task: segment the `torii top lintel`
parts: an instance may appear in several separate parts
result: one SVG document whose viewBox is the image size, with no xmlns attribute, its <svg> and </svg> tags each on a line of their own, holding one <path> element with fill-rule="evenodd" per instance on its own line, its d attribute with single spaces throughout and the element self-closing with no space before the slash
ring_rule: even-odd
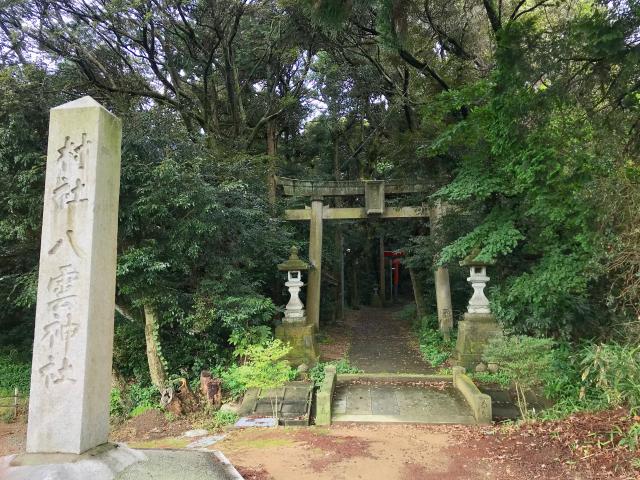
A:
<svg viewBox="0 0 640 480">
<path fill-rule="evenodd" d="M 386 194 L 404 194 L 422 192 L 427 191 L 427 182 L 423 181 L 407 180 L 367 180 L 345 181 L 303 180 L 281 177 L 276 177 L 277 184 L 282 186 L 286 196 L 326 197 L 365 195 L 367 186 L 382 185 Z"/>
<path fill-rule="evenodd" d="M 276 182 L 284 187 L 285 195 L 294 196 L 307 196 L 319 200 L 326 196 L 342 196 L 365 195 L 365 208 L 331 208 L 325 207 L 318 210 L 319 218 L 329 220 L 353 220 L 373 217 L 384 218 L 411 218 L 428 217 L 428 210 L 424 207 L 385 207 L 385 194 L 390 193 L 395 194 L 427 191 L 424 183 L 397 181 L 368 180 L 360 181 L 314 181 L 298 180 L 279 177 Z M 310 220 L 312 216 L 311 210 L 305 209 L 285 210 L 285 217 L 289 220 Z"/>
</svg>

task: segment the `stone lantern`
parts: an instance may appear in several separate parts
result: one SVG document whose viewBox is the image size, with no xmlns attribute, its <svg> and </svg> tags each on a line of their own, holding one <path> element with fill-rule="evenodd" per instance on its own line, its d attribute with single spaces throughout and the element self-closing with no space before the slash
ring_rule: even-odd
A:
<svg viewBox="0 0 640 480">
<path fill-rule="evenodd" d="M 309 265 L 298 257 L 298 247 L 292 246 L 290 250 L 290 256 L 287 261 L 278 265 L 278 270 L 287 272 L 288 281 L 285 284 L 288 288 L 290 295 L 290 299 L 286 306 L 283 322 L 292 323 L 306 323 L 306 318 L 304 306 L 299 296 L 300 291 L 304 284 L 301 279 L 301 272 L 309 269 Z"/>
<path fill-rule="evenodd" d="M 471 285 L 474 290 L 473 296 L 471 298 L 467 307 L 468 313 L 477 314 L 490 314 L 491 312 L 488 299 L 483 291 L 487 283 L 490 279 L 486 274 L 486 267 L 492 265 L 496 262 L 486 262 L 475 260 L 480 253 L 480 249 L 476 247 L 459 265 L 469 267 L 470 271 L 470 276 L 466 279 Z"/>
<path fill-rule="evenodd" d="M 470 274 L 467 280 L 472 286 L 474 291 L 469 303 L 463 320 L 458 323 L 458 335 L 456 348 L 458 364 L 468 369 L 473 368 L 482 361 L 482 355 L 486 346 L 491 338 L 503 334 L 490 308 L 489 301 L 484 292 L 486 285 L 489 280 L 486 269 L 495 263 L 482 261 L 477 259 L 480 253 L 480 249 L 476 248 L 459 264 L 470 268 Z"/>
<path fill-rule="evenodd" d="M 309 265 L 298 257 L 298 247 L 293 246 L 290 250 L 290 258 L 277 266 L 279 271 L 287 272 L 287 281 L 285 285 L 289 290 L 290 298 L 285 308 L 285 313 L 281 324 L 276 327 L 275 336 L 292 347 L 287 358 L 294 367 L 305 363 L 309 367 L 317 363 L 318 357 L 315 335 L 315 325 L 307 323 L 304 305 L 299 296 L 301 289 L 304 285 L 302 281 L 302 272 L 309 270 Z"/>
</svg>

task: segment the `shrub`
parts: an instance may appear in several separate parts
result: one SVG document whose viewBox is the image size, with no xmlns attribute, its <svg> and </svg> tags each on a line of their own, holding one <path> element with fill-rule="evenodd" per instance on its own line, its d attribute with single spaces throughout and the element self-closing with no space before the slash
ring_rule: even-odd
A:
<svg viewBox="0 0 640 480">
<path fill-rule="evenodd" d="M 113 417 L 125 417 L 125 406 L 122 397 L 120 389 L 116 388 L 112 388 L 110 396 L 110 415 Z"/>
<path fill-rule="evenodd" d="M 233 397 L 237 397 L 249 388 L 275 388 L 294 378 L 296 373 L 284 358 L 292 348 L 277 339 L 268 342 L 263 345 L 259 344 L 247 346 L 242 353 L 246 359 L 245 363 L 241 365 L 234 365 L 222 374 L 223 383 L 225 387 Z"/>
<path fill-rule="evenodd" d="M 15 386 L 23 393 L 29 392 L 31 371 L 30 364 L 22 361 L 18 358 L 18 353 L 14 350 L 10 350 L 9 352 L 0 354 L 0 392 L 5 391 L 13 394 Z"/>
<path fill-rule="evenodd" d="M 131 384 L 128 389 L 128 396 L 134 408 L 140 406 L 147 405 L 155 407 L 159 406 L 160 394 L 157 388 L 153 386 L 143 386 L 139 384 Z"/>
<path fill-rule="evenodd" d="M 497 363 L 510 380 L 526 390 L 543 385 L 543 376 L 551 367 L 553 359 L 552 350 L 555 344 L 554 340 L 524 336 L 501 336 L 492 339 L 487 346 L 483 355 L 483 360 L 492 363 Z"/>
<path fill-rule="evenodd" d="M 525 395 L 525 391 L 537 387 L 543 386 L 544 374 L 551 368 L 553 359 L 552 350 L 555 344 L 554 340 L 543 338 L 537 338 L 525 336 L 502 336 L 491 339 L 482 357 L 485 361 L 499 364 L 501 370 L 515 385 L 519 408 L 523 419 L 529 418 L 529 414 Z"/>
<path fill-rule="evenodd" d="M 625 404 L 632 408 L 640 408 L 640 346 L 631 346 L 612 343 L 599 345 L 590 344 L 583 348 L 580 354 L 580 363 L 583 367 L 582 378 L 585 391 L 592 389 L 603 395 L 610 406 L 617 406 Z"/>
<path fill-rule="evenodd" d="M 211 429 L 215 429 L 220 428 L 227 425 L 233 424 L 238 420 L 239 416 L 235 412 L 219 410 L 212 415 Z"/>
</svg>

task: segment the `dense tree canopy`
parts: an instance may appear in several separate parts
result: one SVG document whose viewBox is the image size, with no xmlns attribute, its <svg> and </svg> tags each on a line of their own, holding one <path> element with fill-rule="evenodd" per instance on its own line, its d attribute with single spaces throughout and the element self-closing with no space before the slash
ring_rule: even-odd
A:
<svg viewBox="0 0 640 480">
<path fill-rule="evenodd" d="M 238 330 L 257 332 L 273 318 L 281 287 L 275 268 L 292 242 L 305 244 L 305 228 L 282 222 L 274 176 L 325 179 L 416 178 L 428 185 L 428 193 L 412 200 L 447 205 L 446 214 L 438 223 L 439 235 L 427 236 L 420 225 L 368 225 L 345 233 L 353 251 L 362 256 L 362 285 L 373 278 L 371 240 L 377 231 L 393 239 L 394 248 L 409 248 L 411 264 L 428 286 L 437 265 L 453 266 L 478 245 L 484 258 L 498 261 L 492 276 L 494 309 L 505 325 L 518 332 L 568 337 L 612 335 L 636 320 L 640 303 L 639 249 L 640 5 L 636 0 L 488 0 L 478 1 L 196 0 L 44 1 L 9 0 L 0 3 L 0 275 L 2 298 L 3 345 L 29 347 L 34 307 L 48 108 L 81 95 L 91 94 L 124 119 L 123 161 L 118 260 L 116 363 L 125 375 L 147 375 L 137 347 L 144 339 L 145 314 L 164 349 L 158 354 L 172 372 L 224 362 Z M 337 235 L 324 243 L 329 277 L 337 272 Z M 457 295 L 465 276 L 452 274 L 454 300 L 459 311 L 466 297 Z M 329 319 L 334 296 L 325 288 L 324 312 Z"/>
</svg>

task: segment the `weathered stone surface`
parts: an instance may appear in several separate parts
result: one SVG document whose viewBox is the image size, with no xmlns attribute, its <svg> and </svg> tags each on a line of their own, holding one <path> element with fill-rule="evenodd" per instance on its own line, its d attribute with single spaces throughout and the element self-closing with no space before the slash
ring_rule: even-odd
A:
<svg viewBox="0 0 640 480">
<path fill-rule="evenodd" d="M 275 333 L 276 337 L 286 343 L 289 343 L 292 348 L 287 358 L 294 367 L 302 364 L 313 365 L 317 363 L 319 355 L 317 345 L 315 338 L 315 326 L 311 324 L 284 323 L 276 327 Z"/>
<path fill-rule="evenodd" d="M 477 423 L 472 410 L 460 392 L 454 388 L 449 377 L 449 384 L 443 387 L 417 386 L 414 381 L 405 382 L 404 377 L 390 378 L 379 383 L 366 377 L 359 380 L 345 382 L 342 375 L 338 375 L 332 407 L 332 423 L 350 422 L 367 423 L 406 423 L 429 424 L 472 424 Z"/>
<path fill-rule="evenodd" d="M 353 207 L 337 208 L 330 208 L 324 207 L 322 217 L 325 220 L 364 220 L 369 218 L 366 208 Z M 427 208 L 423 206 L 418 207 L 414 206 L 406 206 L 404 207 L 385 207 L 379 217 L 383 219 L 416 218 L 429 218 L 429 212 Z M 289 209 L 285 210 L 285 219 L 295 221 L 308 221 L 311 217 L 311 209 Z"/>
<path fill-rule="evenodd" d="M 145 461 L 147 458 L 141 451 L 133 450 L 122 444 L 104 444 L 79 455 L 66 453 L 33 453 L 16 456 L 0 457 L 0 479 L 9 480 L 111 480 L 119 473 L 136 463 Z"/>
<path fill-rule="evenodd" d="M 220 451 L 150 450 L 141 450 L 148 457 L 147 461 L 132 465 L 117 476 L 115 480 L 199 480 L 203 479 L 212 480 L 242 480 L 242 477 L 224 455 Z"/>
<path fill-rule="evenodd" d="M 484 363 L 480 362 L 482 363 L 478 363 L 475 368 L 475 371 L 479 373 L 485 372 L 487 370 L 487 366 Z"/>
<path fill-rule="evenodd" d="M 51 110 L 46 174 L 34 345 L 30 394 L 27 451 L 33 453 L 81 453 L 107 441 L 109 428 L 109 396 L 110 392 L 114 314 L 116 251 L 120 165 L 121 121 L 90 97 L 84 97 Z"/>
<path fill-rule="evenodd" d="M 474 414 L 477 424 L 490 424 L 492 421 L 492 400 L 490 396 L 482 393 L 468 376 L 464 372 L 466 371 L 461 367 L 454 367 L 453 372 L 453 378 L 454 386 L 460 391 L 471 408 Z"/>
<path fill-rule="evenodd" d="M 324 370 L 325 377 L 316 395 L 316 411 L 315 424 L 321 426 L 331 425 L 331 411 L 333 395 L 336 382 L 336 367 L 332 365 L 327 365 Z"/>
<path fill-rule="evenodd" d="M 482 355 L 486 346 L 491 338 L 501 335 L 502 331 L 495 318 L 492 314 L 474 314 L 466 313 L 463 320 L 458 325 L 458 334 L 456 346 L 457 359 L 458 365 L 462 366 L 468 369 L 473 369 L 482 359 Z"/>
<path fill-rule="evenodd" d="M 320 198 L 313 198 L 311 208 L 309 248 L 309 258 L 311 265 L 308 276 L 307 299 L 307 309 L 308 321 L 317 331 L 319 328 L 319 321 L 320 303 L 322 260 L 323 228 L 322 213 L 323 215 L 323 200 Z"/>
</svg>

